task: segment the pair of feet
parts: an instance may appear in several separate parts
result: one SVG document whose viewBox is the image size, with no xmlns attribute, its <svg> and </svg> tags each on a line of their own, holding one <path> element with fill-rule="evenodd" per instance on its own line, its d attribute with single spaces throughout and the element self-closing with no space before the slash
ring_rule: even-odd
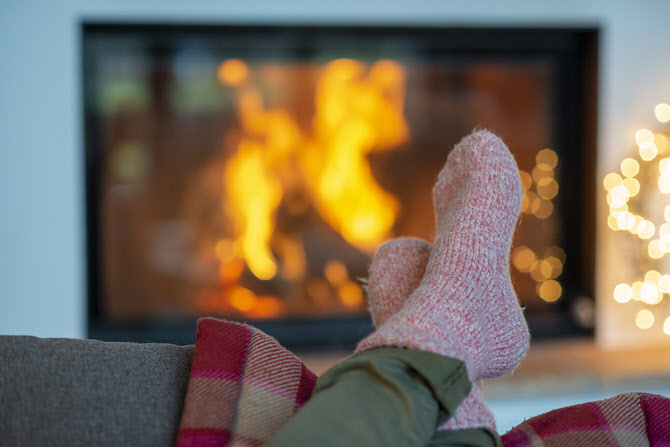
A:
<svg viewBox="0 0 670 447">
<path fill-rule="evenodd" d="M 371 314 L 377 330 L 360 343 L 356 353 L 382 346 L 394 346 L 427 351 L 459 359 L 465 363 L 474 387 L 454 416 L 438 429 L 458 429 L 482 427 L 496 428 L 494 418 L 483 399 L 480 385 L 481 379 L 501 376 L 514 369 L 525 355 L 529 342 L 527 325 L 510 280 L 509 269 L 509 252 L 521 204 L 522 190 L 515 160 L 502 141 L 490 132 L 480 131 L 464 138 L 450 154 L 433 190 L 437 234 L 433 245 L 420 239 L 408 238 L 390 241 L 380 248 L 372 263 L 368 280 L 368 298 Z"/>
</svg>

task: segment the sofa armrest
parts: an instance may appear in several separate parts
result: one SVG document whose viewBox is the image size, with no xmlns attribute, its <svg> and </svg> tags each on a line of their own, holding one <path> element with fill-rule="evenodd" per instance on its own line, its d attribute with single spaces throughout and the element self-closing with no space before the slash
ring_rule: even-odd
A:
<svg viewBox="0 0 670 447">
<path fill-rule="evenodd" d="M 0 429 L 3 445 L 114 445 L 175 445 L 194 350 L 194 346 L 179 346 L 164 344 L 119 343 L 71 339 L 43 339 L 27 336 L 0 336 Z"/>
</svg>

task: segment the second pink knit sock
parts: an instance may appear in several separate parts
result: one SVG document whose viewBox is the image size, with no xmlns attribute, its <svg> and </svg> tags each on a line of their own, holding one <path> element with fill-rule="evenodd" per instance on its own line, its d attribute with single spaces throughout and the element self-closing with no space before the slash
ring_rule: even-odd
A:
<svg viewBox="0 0 670 447">
<path fill-rule="evenodd" d="M 424 274 L 430 254 L 431 244 L 419 238 L 401 238 L 388 241 L 379 248 L 371 264 L 366 288 L 370 313 L 375 327 L 379 327 L 402 308 L 406 300 L 419 285 Z"/>
<path fill-rule="evenodd" d="M 510 281 L 509 272 L 509 252 L 513 233 L 520 209 L 521 189 L 517 166 L 512 155 L 497 137 L 487 131 L 480 131 L 463 139 L 450 154 L 433 191 L 436 220 L 437 235 L 423 279 L 399 312 L 392 316 L 376 331 L 358 344 L 357 353 L 380 346 L 395 346 L 423 350 L 459 359 L 465 362 L 471 379 L 500 376 L 515 368 L 526 352 L 529 338 L 526 323 Z"/>
</svg>

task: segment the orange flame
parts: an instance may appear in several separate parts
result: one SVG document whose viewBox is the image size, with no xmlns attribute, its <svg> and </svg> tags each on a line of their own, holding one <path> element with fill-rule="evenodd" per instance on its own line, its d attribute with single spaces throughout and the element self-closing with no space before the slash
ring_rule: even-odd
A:
<svg viewBox="0 0 670 447">
<path fill-rule="evenodd" d="M 374 179 L 367 158 L 370 153 L 393 149 L 407 140 L 409 135 L 408 126 L 403 116 L 405 72 L 401 64 L 386 60 L 376 62 L 369 69 L 362 63 L 348 59 L 336 60 L 325 66 L 317 82 L 312 133 L 304 134 L 288 111 L 283 109 L 266 109 L 261 95 L 251 82 L 251 70 L 242 60 L 230 59 L 220 65 L 218 75 L 221 83 L 235 88 L 237 113 L 243 135 L 233 155 L 228 158 L 224 174 L 224 209 L 234 228 L 234 250 L 237 257 L 244 260 L 250 271 L 261 280 L 271 279 L 278 272 L 278 262 L 270 248 L 275 226 L 275 215 L 284 193 L 291 183 L 300 182 L 310 194 L 313 205 L 320 215 L 352 245 L 364 251 L 371 251 L 389 234 L 399 209 L 396 199 L 380 187 Z M 297 251 L 284 242 L 278 253 L 282 256 Z M 289 271 L 301 272 L 300 264 L 286 260 Z"/>
</svg>

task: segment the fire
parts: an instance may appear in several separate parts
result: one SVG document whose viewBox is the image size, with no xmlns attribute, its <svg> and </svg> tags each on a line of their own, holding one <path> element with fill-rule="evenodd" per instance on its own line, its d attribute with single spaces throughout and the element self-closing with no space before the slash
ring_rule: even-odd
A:
<svg viewBox="0 0 670 447">
<path fill-rule="evenodd" d="M 400 65 L 391 61 L 381 61 L 374 64 L 366 75 L 364 65 L 357 61 L 342 59 L 329 63 L 317 84 L 314 134 L 303 157 L 309 187 L 314 194 L 316 207 L 323 217 L 351 244 L 365 251 L 373 250 L 390 231 L 399 208 L 398 202 L 377 184 L 371 172 L 367 157 L 371 152 L 393 149 L 408 138 L 408 128 L 402 113 L 404 100 L 403 94 L 404 72 Z"/>
<path fill-rule="evenodd" d="M 266 280 L 272 278 L 275 274 L 277 269 L 276 262 L 270 250 L 269 245 L 274 225 L 273 214 L 280 202 L 282 195 L 281 186 L 277 179 L 269 175 L 263 147 L 250 141 L 245 140 L 239 144 L 237 156 L 232 158 L 226 166 L 224 178 L 225 188 L 229 195 L 226 209 L 230 214 L 236 229 L 239 234 L 237 241 L 240 250 L 250 269 L 259 279 Z"/>
<path fill-rule="evenodd" d="M 256 277 L 262 280 L 272 279 L 278 271 L 278 262 L 270 248 L 274 232 L 276 212 L 287 188 L 297 181 L 309 192 L 312 204 L 319 214 L 352 245 L 364 251 L 371 251 L 389 234 L 399 209 L 398 201 L 377 184 L 366 157 L 373 152 L 393 149 L 408 139 L 408 126 L 403 116 L 405 70 L 396 62 L 385 60 L 376 62 L 367 70 L 365 64 L 349 59 L 336 60 L 325 66 L 316 84 L 315 111 L 311 133 L 302 132 L 296 121 L 287 110 L 265 108 L 262 97 L 252 81 L 252 72 L 243 61 L 232 59 L 223 62 L 218 69 L 219 81 L 235 89 L 237 113 L 243 135 L 226 164 L 224 175 L 224 209 L 235 229 L 235 251 Z M 287 260 L 291 270 L 301 270 L 293 261 Z"/>
</svg>

